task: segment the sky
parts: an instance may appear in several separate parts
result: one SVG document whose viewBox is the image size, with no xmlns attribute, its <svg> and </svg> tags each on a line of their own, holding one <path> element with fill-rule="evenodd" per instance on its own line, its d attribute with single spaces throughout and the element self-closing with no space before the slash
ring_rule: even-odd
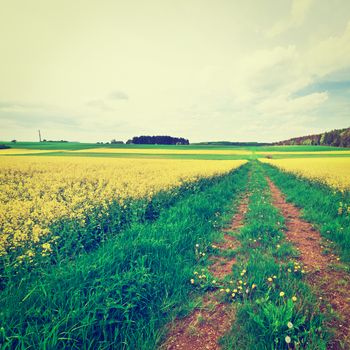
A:
<svg viewBox="0 0 350 350">
<path fill-rule="evenodd" d="M 140 135 L 168 135 L 188 138 L 191 142 L 225 140 L 270 142 L 350 126 L 350 0 L 127 0 L 0 0 L 0 140 L 19 140 L 34 141 L 38 139 L 38 128 L 46 139 L 88 142 L 124 140 Z"/>
</svg>

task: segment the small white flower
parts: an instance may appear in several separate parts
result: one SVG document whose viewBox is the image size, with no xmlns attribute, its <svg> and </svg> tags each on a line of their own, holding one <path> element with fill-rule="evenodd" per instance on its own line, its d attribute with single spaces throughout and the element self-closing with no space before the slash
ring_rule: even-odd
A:
<svg viewBox="0 0 350 350">
<path fill-rule="evenodd" d="M 290 336 L 286 336 L 285 338 L 285 342 L 288 344 L 292 343 L 291 342 L 291 340 Z"/>
<path fill-rule="evenodd" d="M 292 322 L 288 322 L 287 325 L 289 329 L 293 328 L 293 323 Z"/>
</svg>

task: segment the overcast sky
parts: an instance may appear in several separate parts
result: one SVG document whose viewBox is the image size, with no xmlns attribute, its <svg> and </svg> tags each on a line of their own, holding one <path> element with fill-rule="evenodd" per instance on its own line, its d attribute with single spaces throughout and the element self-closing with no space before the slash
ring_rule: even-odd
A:
<svg viewBox="0 0 350 350">
<path fill-rule="evenodd" d="M 36 140 L 39 127 L 44 138 L 86 141 L 108 141 L 113 138 L 124 140 L 140 134 L 164 134 L 187 137 L 191 142 L 210 140 L 254 141 L 274 141 L 301 135 L 350 126 L 350 0 L 342 0 L 109 0 L 0 0 L 0 139 Z"/>
</svg>

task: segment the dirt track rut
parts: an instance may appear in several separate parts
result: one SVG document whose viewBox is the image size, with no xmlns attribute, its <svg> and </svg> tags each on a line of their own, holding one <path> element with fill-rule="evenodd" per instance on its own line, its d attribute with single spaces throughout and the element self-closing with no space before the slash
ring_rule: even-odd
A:
<svg viewBox="0 0 350 350">
<path fill-rule="evenodd" d="M 271 180 L 267 179 L 270 187 L 273 203 L 280 211 L 286 220 L 286 235 L 287 239 L 294 244 L 300 253 L 299 259 L 304 265 L 307 272 L 307 280 L 313 288 L 315 293 L 327 303 L 340 315 L 340 319 L 333 320 L 329 326 L 335 329 L 335 335 L 334 339 L 329 345 L 328 349 L 334 350 L 343 349 L 350 349 L 350 277 L 348 273 L 334 268 L 338 262 L 338 257 L 333 254 L 324 254 L 322 250 L 322 239 L 320 234 L 312 225 L 301 218 L 301 214 L 299 209 L 291 203 L 287 203 L 284 196 Z"/>
<path fill-rule="evenodd" d="M 227 304 L 219 301 L 216 297 L 216 292 L 210 292 L 205 295 L 201 309 L 195 309 L 190 315 L 183 319 L 176 320 L 170 329 L 167 339 L 160 349 L 173 350 L 201 350 L 205 349 L 212 350 L 219 350 L 220 348 L 218 341 L 230 328 L 235 316 L 234 307 L 232 304 Z M 232 267 L 235 262 L 235 258 L 227 258 L 220 256 L 212 256 L 213 263 L 210 267 L 211 273 L 218 278 L 223 278 L 232 272 Z M 230 226 L 226 231 L 237 231 L 243 224 L 248 205 L 248 196 L 245 196 L 242 200 L 236 215 L 234 217 Z M 215 245 L 222 251 L 233 249 L 238 246 L 238 241 L 230 234 L 224 232 L 224 241 Z"/>
</svg>

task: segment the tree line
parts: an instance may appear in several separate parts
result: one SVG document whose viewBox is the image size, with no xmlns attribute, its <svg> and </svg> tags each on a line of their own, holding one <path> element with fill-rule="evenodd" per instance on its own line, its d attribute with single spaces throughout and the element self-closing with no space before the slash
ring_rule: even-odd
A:
<svg viewBox="0 0 350 350">
<path fill-rule="evenodd" d="M 337 129 L 329 131 L 324 133 L 305 136 L 293 138 L 288 140 L 281 141 L 274 144 L 281 145 L 323 145 L 339 147 L 350 147 L 350 128 L 346 128 L 344 129 Z"/>
<path fill-rule="evenodd" d="M 181 137 L 180 138 L 168 136 L 136 136 L 138 137 L 134 137 L 126 142 L 128 144 L 149 144 L 168 145 L 187 145 L 189 144 L 189 140 Z"/>
</svg>

